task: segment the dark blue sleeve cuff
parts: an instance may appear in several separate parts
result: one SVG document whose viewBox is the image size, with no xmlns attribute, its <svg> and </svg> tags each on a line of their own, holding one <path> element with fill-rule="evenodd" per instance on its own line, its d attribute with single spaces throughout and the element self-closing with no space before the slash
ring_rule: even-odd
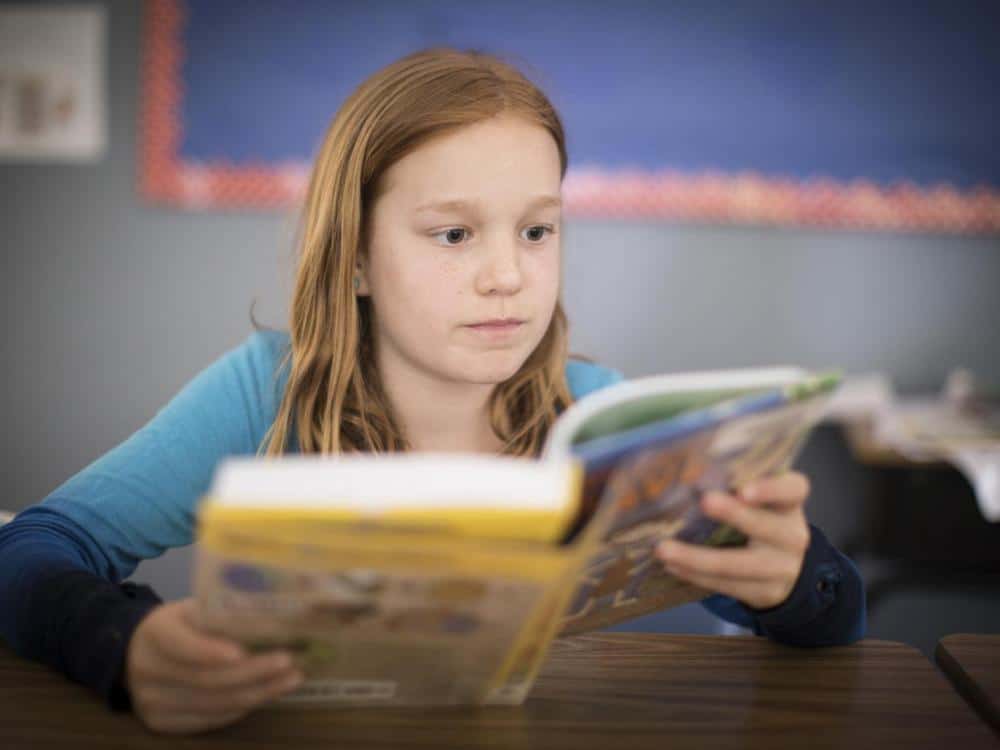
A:
<svg viewBox="0 0 1000 750">
<path fill-rule="evenodd" d="M 752 629 L 758 634 L 786 644 L 805 646 L 846 645 L 864 637 L 866 626 L 865 591 L 860 574 L 852 562 L 832 546 L 820 529 L 810 524 L 810 540 L 799 576 L 788 598 L 775 607 L 759 611 L 727 597 L 716 595 L 702 600 L 705 607 L 724 619 Z"/>
<path fill-rule="evenodd" d="M 161 600 L 150 587 L 131 583 L 113 584 L 87 571 L 62 569 L 37 578 L 19 615 L 17 639 L 21 655 L 41 661 L 66 674 L 72 679 L 95 690 L 112 710 L 123 711 L 132 707 L 124 682 L 125 662 L 129 643 L 138 624 Z"/>
</svg>

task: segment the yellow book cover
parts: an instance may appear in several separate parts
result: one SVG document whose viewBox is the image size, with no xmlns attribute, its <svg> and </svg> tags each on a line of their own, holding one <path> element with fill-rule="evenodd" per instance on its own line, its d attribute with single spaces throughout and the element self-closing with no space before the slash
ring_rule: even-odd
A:
<svg viewBox="0 0 1000 750">
<path fill-rule="evenodd" d="M 463 454 L 394 454 L 232 459 L 222 464 L 198 511 L 198 546 L 194 588 L 204 626 L 260 650 L 282 646 L 295 652 L 308 680 L 281 702 L 326 705 L 518 704 L 527 697 L 552 638 L 593 629 L 702 597 L 706 593 L 668 576 L 652 555 L 657 543 L 672 536 L 700 544 L 742 544 L 739 534 L 702 516 L 696 499 L 708 489 L 736 489 L 744 482 L 788 467 L 840 378 L 788 368 L 658 376 L 622 383 L 581 399 L 560 416 L 539 459 Z"/>
</svg>

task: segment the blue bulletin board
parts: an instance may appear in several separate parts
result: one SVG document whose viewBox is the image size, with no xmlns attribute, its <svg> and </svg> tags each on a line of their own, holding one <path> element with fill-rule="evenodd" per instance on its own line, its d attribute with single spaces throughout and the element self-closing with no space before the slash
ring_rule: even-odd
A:
<svg viewBox="0 0 1000 750">
<path fill-rule="evenodd" d="M 152 201 L 198 209 L 281 209 L 301 198 L 318 142 L 343 99 L 367 76 L 406 53 L 436 45 L 481 49 L 509 58 L 549 94 L 566 125 L 570 162 L 564 190 L 568 212 L 575 216 L 736 223 L 796 224 L 909 231 L 1000 232 L 1000 151 L 996 147 L 1000 106 L 1000 4 L 993 2 L 811 2 L 772 0 L 607 3 L 603 0 L 424 0 L 326 1 L 146 0 L 141 155 L 143 193 Z"/>
</svg>

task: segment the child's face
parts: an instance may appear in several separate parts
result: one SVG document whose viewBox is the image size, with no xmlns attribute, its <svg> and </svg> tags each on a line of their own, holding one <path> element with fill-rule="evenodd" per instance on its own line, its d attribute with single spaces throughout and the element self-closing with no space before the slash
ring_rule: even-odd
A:
<svg viewBox="0 0 1000 750">
<path fill-rule="evenodd" d="M 370 293 L 375 309 L 378 363 L 387 378 L 485 384 L 500 383 L 515 374 L 543 337 L 554 311 L 560 287 L 560 160 L 556 144 L 546 129 L 518 118 L 505 116 L 472 125 L 429 141 L 397 162 L 384 174 L 384 189 L 372 208 L 372 231 L 361 293 Z M 500 318 L 515 318 L 525 322 L 509 331 L 473 329 L 469 325 Z M 459 201 L 465 205 L 428 206 Z"/>
</svg>

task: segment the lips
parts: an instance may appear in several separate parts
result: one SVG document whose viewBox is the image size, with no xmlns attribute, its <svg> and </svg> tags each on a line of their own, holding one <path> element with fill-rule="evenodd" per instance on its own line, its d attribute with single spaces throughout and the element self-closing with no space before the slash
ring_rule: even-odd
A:
<svg viewBox="0 0 1000 750">
<path fill-rule="evenodd" d="M 508 342 L 515 337 L 519 337 L 524 321 L 512 318 L 493 319 L 466 326 L 476 337 L 495 344 L 503 342 Z"/>
<path fill-rule="evenodd" d="M 512 318 L 505 318 L 501 319 L 493 319 L 470 324 L 470 327 L 493 327 L 498 328 L 515 326 L 524 322 L 523 320 Z"/>
</svg>

